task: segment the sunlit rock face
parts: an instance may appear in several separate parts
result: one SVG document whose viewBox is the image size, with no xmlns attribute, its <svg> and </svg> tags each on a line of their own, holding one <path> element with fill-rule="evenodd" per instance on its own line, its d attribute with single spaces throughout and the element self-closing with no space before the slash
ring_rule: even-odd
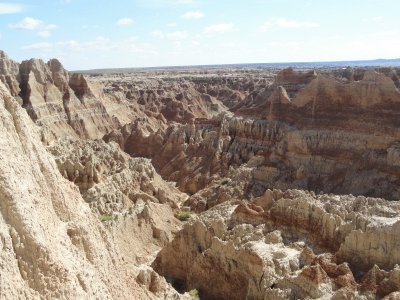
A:
<svg viewBox="0 0 400 300">
<path fill-rule="evenodd" d="M 58 171 L 54 160 L 42 144 L 36 127 L 25 111 L 11 95 L 3 83 L 0 83 L 0 106 L 1 132 L 0 145 L 2 156 L 0 164 L 1 175 L 0 184 L 1 211 L 0 224 L 0 232 L 2 249 L 0 257 L 1 279 L 0 297 L 5 299 L 32 298 L 85 298 L 89 297 L 129 298 L 133 295 L 146 298 L 147 292 L 143 289 L 128 275 L 123 267 L 117 251 L 97 217 L 92 213 L 74 185 L 65 180 Z"/>
</svg>

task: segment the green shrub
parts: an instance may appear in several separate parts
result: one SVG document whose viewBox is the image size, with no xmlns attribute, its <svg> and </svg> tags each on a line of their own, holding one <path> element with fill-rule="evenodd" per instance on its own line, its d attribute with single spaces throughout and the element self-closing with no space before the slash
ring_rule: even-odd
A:
<svg viewBox="0 0 400 300">
<path fill-rule="evenodd" d="M 182 221 L 185 221 L 189 219 L 190 217 L 190 212 L 188 211 L 180 211 L 178 214 L 177 218 Z"/>
<path fill-rule="evenodd" d="M 113 216 L 111 215 L 104 214 L 100 216 L 100 221 L 103 222 L 109 221 L 113 220 Z"/>
<path fill-rule="evenodd" d="M 196 289 L 191 289 L 193 290 L 189 291 L 189 295 L 193 297 L 195 297 L 199 299 L 199 291 Z"/>
</svg>

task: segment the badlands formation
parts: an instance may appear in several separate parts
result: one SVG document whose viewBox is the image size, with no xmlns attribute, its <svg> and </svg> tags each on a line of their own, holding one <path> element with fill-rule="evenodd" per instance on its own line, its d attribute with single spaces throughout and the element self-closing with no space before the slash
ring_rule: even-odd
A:
<svg viewBox="0 0 400 300">
<path fill-rule="evenodd" d="M 289 69 L 188 69 L 138 70 L 132 73 L 80 74 L 67 72 L 58 60 L 43 61 L 35 59 L 16 63 L 0 50 L 0 152 L 2 156 L 0 163 L 0 299 L 361 299 L 400 299 L 400 69 L 389 68 L 293 70 Z"/>
</svg>

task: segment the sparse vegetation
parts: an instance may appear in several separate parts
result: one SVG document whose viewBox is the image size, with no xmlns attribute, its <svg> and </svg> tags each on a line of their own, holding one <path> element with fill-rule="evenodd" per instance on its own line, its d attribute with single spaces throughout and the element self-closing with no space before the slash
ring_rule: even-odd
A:
<svg viewBox="0 0 400 300">
<path fill-rule="evenodd" d="M 200 299 L 199 295 L 199 291 L 196 289 L 191 289 L 193 290 L 189 291 L 189 295 L 198 299 Z"/>
<path fill-rule="evenodd" d="M 113 216 L 111 215 L 104 214 L 100 216 L 101 223 L 102 222 L 104 222 L 113 220 Z"/>
<path fill-rule="evenodd" d="M 230 180 L 228 178 L 224 178 L 222 179 L 218 181 L 217 180 L 217 185 L 220 186 L 225 186 L 229 184 Z"/>
<path fill-rule="evenodd" d="M 190 212 L 188 211 L 180 211 L 178 214 L 177 218 L 182 221 L 187 221 L 190 217 Z"/>
</svg>

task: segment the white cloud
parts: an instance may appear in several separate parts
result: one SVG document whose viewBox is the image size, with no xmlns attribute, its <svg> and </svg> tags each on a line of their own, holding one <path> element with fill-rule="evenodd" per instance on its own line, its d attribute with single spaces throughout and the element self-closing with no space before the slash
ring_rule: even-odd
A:
<svg viewBox="0 0 400 300">
<path fill-rule="evenodd" d="M 27 17 L 20 22 L 16 24 L 10 25 L 11 28 L 16 29 L 20 29 L 33 30 L 37 29 L 41 26 L 42 22 L 43 21 L 38 20 L 33 18 Z"/>
<path fill-rule="evenodd" d="M 9 25 L 10 28 L 15 29 L 34 30 L 51 30 L 56 28 L 56 25 L 52 24 L 47 24 L 40 20 L 29 17 L 25 17 L 20 23 L 14 24 Z"/>
<path fill-rule="evenodd" d="M 198 11 L 189 11 L 187 12 L 181 16 L 181 18 L 188 19 L 200 19 L 204 17 L 204 14 L 202 12 Z"/>
<path fill-rule="evenodd" d="M 163 39 L 165 37 L 163 32 L 159 30 L 155 30 L 155 31 L 150 32 L 150 35 L 153 37 Z"/>
<path fill-rule="evenodd" d="M 118 20 L 116 24 L 120 26 L 125 26 L 133 24 L 135 22 L 130 18 L 122 18 Z"/>
<path fill-rule="evenodd" d="M 58 41 L 57 45 L 62 46 L 67 46 L 71 48 L 76 48 L 80 45 L 79 44 L 77 41 L 73 40 L 67 40 L 69 41 L 59 42 Z"/>
<path fill-rule="evenodd" d="M 209 34 L 224 33 L 230 31 L 234 28 L 234 24 L 230 23 L 220 23 L 222 24 L 217 24 L 209 26 L 204 29 L 204 33 Z"/>
<path fill-rule="evenodd" d="M 34 49 L 43 50 L 47 50 L 53 47 L 51 43 L 43 42 L 41 43 L 37 43 L 24 46 L 22 46 L 22 49 L 25 50 L 30 50 Z"/>
<path fill-rule="evenodd" d="M 175 31 L 177 32 L 168 33 L 166 34 L 166 38 L 170 40 L 180 40 L 185 39 L 188 35 L 186 31 Z"/>
<path fill-rule="evenodd" d="M 0 3 L 0 14 L 10 14 L 22 12 L 24 7 L 22 5 L 9 3 Z"/>
<path fill-rule="evenodd" d="M 187 38 L 188 34 L 186 31 L 178 31 L 167 33 L 165 33 L 159 30 L 158 30 L 150 32 L 150 35 L 156 38 L 162 39 L 166 39 L 176 41 L 182 40 L 186 38 Z"/>
<path fill-rule="evenodd" d="M 268 21 L 261 25 L 260 30 L 261 32 L 265 32 L 271 29 L 276 28 L 308 28 L 319 27 L 319 24 L 314 22 L 304 21 L 290 20 L 283 18 L 279 18 Z"/>
<path fill-rule="evenodd" d="M 57 28 L 58 27 L 54 24 L 48 24 L 44 26 L 44 29 L 48 30 L 52 30 Z"/>
<path fill-rule="evenodd" d="M 49 30 L 46 30 L 38 32 L 37 36 L 38 34 L 38 36 L 43 38 L 47 38 L 51 36 L 51 32 Z"/>
</svg>

